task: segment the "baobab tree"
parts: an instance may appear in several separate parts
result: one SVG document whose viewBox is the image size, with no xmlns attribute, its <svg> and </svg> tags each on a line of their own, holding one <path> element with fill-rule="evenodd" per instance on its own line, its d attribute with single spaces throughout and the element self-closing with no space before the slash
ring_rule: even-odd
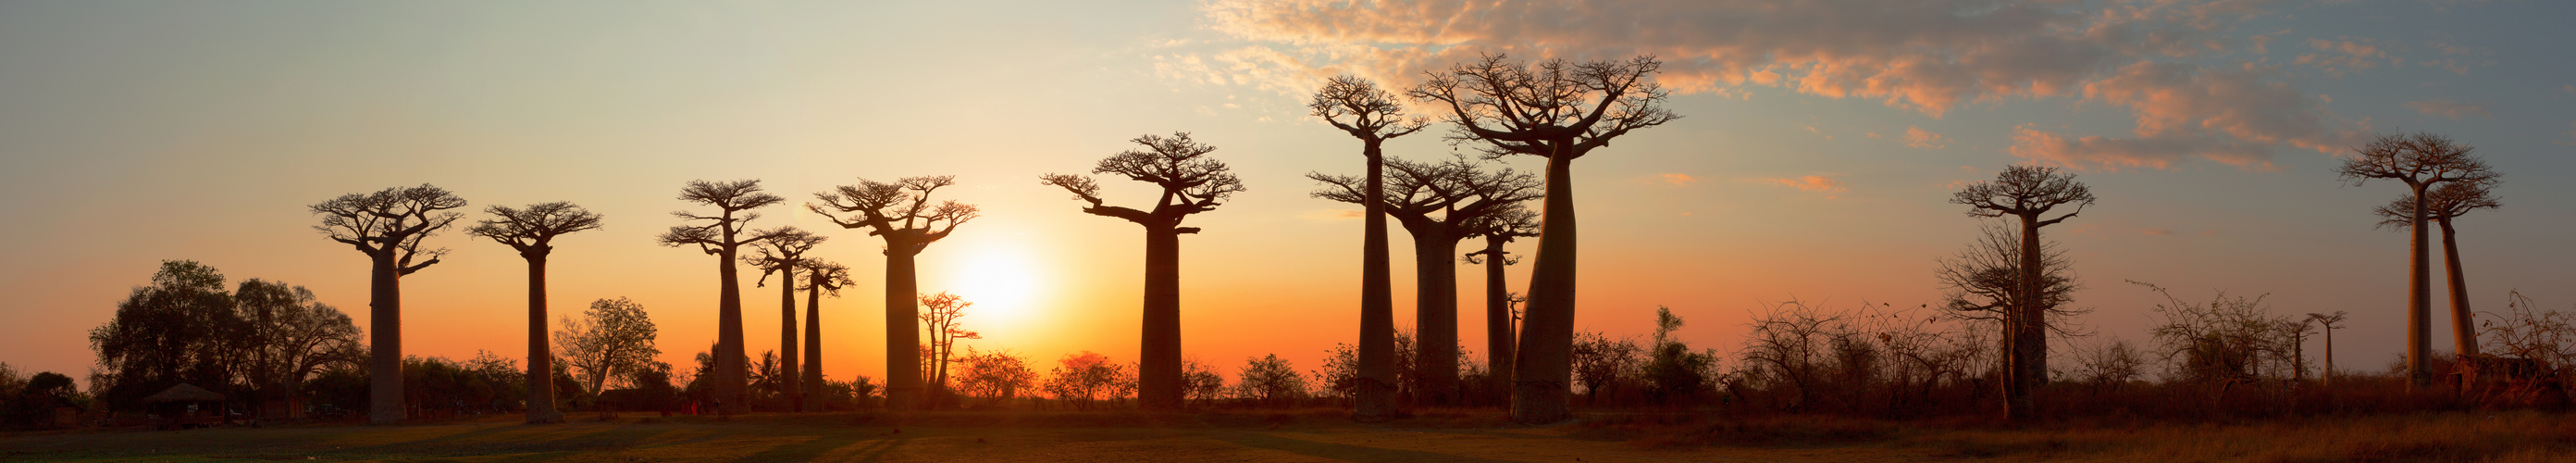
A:
<svg viewBox="0 0 2576 463">
<path fill-rule="evenodd" d="M 740 180 L 720 182 L 693 180 L 685 186 L 678 199 L 692 203 L 717 207 L 716 215 L 701 215 L 685 211 L 672 212 L 675 217 L 705 224 L 674 226 L 658 237 L 658 243 L 667 247 L 694 246 L 703 252 L 717 257 L 719 281 L 718 302 L 719 317 L 718 338 L 713 354 L 716 360 L 714 391 L 722 406 L 718 412 L 728 414 L 745 411 L 750 397 L 737 266 L 739 247 L 769 239 L 768 233 L 752 230 L 748 224 L 761 215 L 747 211 L 784 202 L 784 198 L 762 191 L 758 180 Z"/>
<path fill-rule="evenodd" d="M 754 255 L 744 257 L 744 263 L 763 270 L 762 278 L 755 285 L 765 286 L 767 279 L 773 274 L 780 276 L 781 310 L 782 317 L 780 359 L 780 390 L 789 397 L 792 411 L 804 411 L 806 398 L 800 379 L 796 314 L 796 274 L 800 269 L 805 254 L 828 238 L 790 226 L 785 226 L 766 232 L 769 238 L 754 245 Z"/>
<path fill-rule="evenodd" d="M 1571 168 L 1573 161 L 1632 131 L 1662 125 L 1680 117 L 1660 106 L 1669 93 L 1647 78 L 1661 67 L 1656 58 L 1640 56 L 1626 61 L 1597 61 L 1575 64 L 1553 59 L 1527 66 L 1508 61 L 1504 55 L 1488 55 L 1475 62 L 1455 65 L 1445 71 L 1429 72 L 1424 83 L 1407 92 L 1412 98 L 1449 109 L 1443 119 L 1455 126 L 1447 138 L 1454 143 L 1483 142 L 1477 147 L 1488 159 L 1517 154 L 1547 158 L 1541 234 L 1514 369 L 1513 420 L 1525 423 L 1547 423 L 1567 418 L 1571 394 L 1571 358 L 1577 265 L 1577 239 Z"/>
<path fill-rule="evenodd" d="M 1246 189 L 1223 162 L 1207 156 L 1217 148 L 1193 141 L 1185 131 L 1167 137 L 1147 134 L 1130 140 L 1146 148 L 1122 152 L 1100 161 L 1091 173 L 1114 174 L 1160 187 L 1159 199 L 1147 210 L 1105 205 L 1097 182 L 1088 176 L 1066 174 L 1042 175 L 1042 184 L 1061 187 L 1089 205 L 1082 212 L 1130 221 L 1145 228 L 1146 247 L 1141 346 L 1138 373 L 1140 404 L 1149 409 L 1179 409 L 1184 402 L 1180 323 L 1178 236 L 1198 233 L 1201 228 L 1180 226 L 1188 216 L 1213 210 L 1232 195 Z"/>
<path fill-rule="evenodd" d="M 2325 344 L 2323 369 L 2320 376 L 2321 379 L 2331 381 L 2334 377 L 2332 342 L 2332 331 L 2341 328 L 2334 325 L 2343 321 L 2348 317 L 2348 311 L 2337 311 L 2332 314 L 2314 313 L 2309 313 L 2309 319 L 2322 326 Z"/>
<path fill-rule="evenodd" d="M 1391 264 L 1384 209 L 1383 142 L 1417 132 L 1427 125 L 1427 119 L 1407 116 L 1394 95 L 1376 86 L 1374 82 L 1346 74 L 1331 79 L 1310 100 L 1311 113 L 1361 141 L 1366 171 L 1362 180 L 1363 238 L 1359 379 L 1355 416 L 1370 421 L 1390 420 L 1396 413 L 1394 360 Z"/>
<path fill-rule="evenodd" d="M 965 315 L 964 310 L 972 306 L 972 302 L 947 292 L 918 295 L 921 304 L 927 309 L 919 317 L 925 324 L 929 340 L 923 347 L 927 352 L 925 360 L 931 364 L 930 384 L 934 385 L 934 392 L 927 404 L 934 409 L 942 399 L 953 397 L 955 391 L 948 383 L 948 365 L 951 361 L 958 340 L 969 339 L 981 339 L 980 333 L 963 329 L 959 319 Z"/>
<path fill-rule="evenodd" d="M 440 262 L 447 249 L 421 250 L 421 242 L 463 217 L 452 210 L 468 206 L 466 201 L 448 191 L 428 184 L 415 187 L 394 187 L 372 193 L 353 193 L 309 206 L 310 213 L 323 215 L 322 223 L 315 228 L 334 241 L 349 245 L 368 256 L 371 262 L 370 295 L 371 310 L 369 376 L 369 421 L 373 424 L 387 424 L 405 420 L 401 344 L 400 278 Z"/>
<path fill-rule="evenodd" d="M 1455 259 L 1457 242 L 1470 236 L 1469 226 L 1485 217 L 1518 208 L 1522 202 L 1539 198 L 1541 183 L 1535 176 L 1507 168 L 1487 173 L 1462 157 L 1432 164 L 1391 158 L 1384 163 L 1397 173 L 1387 183 L 1381 208 L 1405 227 L 1414 242 L 1417 274 L 1417 332 L 1420 349 L 1416 349 L 1417 387 L 1432 404 L 1453 405 L 1458 392 L 1457 275 Z M 1366 185 L 1359 178 L 1312 173 L 1308 177 L 1328 185 L 1314 196 L 1349 203 L 1365 202 Z"/>
<path fill-rule="evenodd" d="M 2096 200 L 2087 186 L 2074 180 L 2074 175 L 2051 167 L 2012 166 L 1999 173 L 1997 180 L 1976 182 L 1955 193 L 1950 202 L 1971 207 L 1967 212 L 1971 217 L 1992 218 L 2010 216 L 2017 218 L 2019 249 L 2013 254 L 2020 261 L 2014 268 L 2015 295 L 2037 295 L 2033 297 L 2015 297 L 2003 316 L 2006 341 L 2004 390 L 2007 419 L 2018 421 L 2033 419 L 2036 389 L 2045 381 L 2047 348 L 2047 310 L 2065 299 L 2062 295 L 2052 296 L 2047 291 L 2060 285 L 2048 277 L 2047 255 L 2039 235 L 2040 229 L 2074 217 Z M 2041 218 L 2057 207 L 2072 205 L 2074 210 L 2053 218 Z"/>
<path fill-rule="evenodd" d="M 552 380 L 552 351 L 548 343 L 547 317 L 546 270 L 552 239 L 565 234 L 601 228 L 601 216 L 569 202 L 531 204 L 523 209 L 495 205 L 485 210 L 495 218 L 482 220 L 468 230 L 469 235 L 485 237 L 512 247 L 527 262 L 529 317 L 527 387 L 530 395 L 526 412 L 528 423 L 563 423 L 563 415 L 555 407 Z"/>
<path fill-rule="evenodd" d="M 835 190 L 814 194 L 821 204 L 807 203 L 807 208 L 848 229 L 863 228 L 884 240 L 886 261 L 885 317 L 887 333 L 887 408 L 897 410 L 915 408 L 923 386 L 919 355 L 916 256 L 931 244 L 950 235 L 956 227 L 979 216 L 977 207 L 947 199 L 933 206 L 930 199 L 937 189 L 956 184 L 953 176 L 922 176 L 903 178 L 891 183 L 860 179 L 860 184 L 839 186 Z"/>
<path fill-rule="evenodd" d="M 2358 186 L 2375 179 L 2397 180 L 2409 188 L 2408 195 L 2414 199 L 2405 209 L 2410 232 L 2408 324 L 2406 351 L 2410 388 L 2430 385 L 2432 378 L 2429 368 L 2430 342 L 2430 291 L 2426 221 L 2430 220 L 2427 193 L 2442 184 L 2451 182 L 2480 183 L 2494 179 L 2494 174 L 2484 162 L 2471 155 L 2475 147 L 2435 134 L 2419 133 L 2382 135 L 2355 150 L 2355 156 L 2346 159 L 2338 170 L 2340 178 Z"/>
<path fill-rule="evenodd" d="M 2492 190 L 2501 182 L 2495 175 L 2483 181 L 2473 182 L 2445 182 L 2431 191 L 2431 196 L 2421 203 L 2425 206 L 2426 220 L 2438 226 L 2441 231 L 2455 339 L 2455 352 L 2461 357 L 2476 357 L 2479 353 L 2477 335 L 2456 239 L 2454 219 L 2473 210 L 2501 208 L 2502 203 Z M 2381 226 L 2404 228 L 2410 226 L 2416 199 L 2410 194 L 2396 198 L 2392 203 L 2378 207 L 2375 211 L 2382 219 Z"/>
<path fill-rule="evenodd" d="M 822 335 L 819 306 L 819 299 L 826 293 L 838 298 L 838 290 L 855 283 L 848 277 L 848 267 L 833 262 L 817 258 L 804 258 L 799 261 L 799 270 L 807 273 L 800 289 L 807 291 L 804 357 L 801 384 L 803 397 L 816 398 L 823 397 L 824 382 L 822 372 Z M 802 405 L 803 411 L 818 412 L 823 410 L 822 400 L 809 400 Z"/>
<path fill-rule="evenodd" d="M 1486 277 L 1486 307 L 1489 377 L 1493 383 L 1487 389 L 1503 396 L 1492 399 L 1507 400 L 1511 388 L 1516 315 L 1512 300 L 1515 296 L 1506 288 L 1505 267 L 1517 263 L 1519 258 L 1504 251 L 1504 246 L 1517 238 L 1538 236 L 1538 213 L 1525 207 L 1515 206 L 1479 218 L 1466 226 L 1466 236 L 1484 238 L 1484 249 L 1465 254 L 1467 263 L 1484 265 Z"/>
</svg>

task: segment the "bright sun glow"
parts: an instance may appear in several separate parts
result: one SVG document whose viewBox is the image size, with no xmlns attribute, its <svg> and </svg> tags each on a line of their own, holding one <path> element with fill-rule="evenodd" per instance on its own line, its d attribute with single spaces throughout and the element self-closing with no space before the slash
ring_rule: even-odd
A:
<svg viewBox="0 0 2576 463">
<path fill-rule="evenodd" d="M 1021 243 L 1005 242 L 975 247 L 951 265 L 947 288 L 924 288 L 926 292 L 950 291 L 974 303 L 965 320 L 969 327 L 1005 328 L 1030 325 L 1043 312 L 1035 308 L 1048 289 L 1035 258 Z"/>
</svg>

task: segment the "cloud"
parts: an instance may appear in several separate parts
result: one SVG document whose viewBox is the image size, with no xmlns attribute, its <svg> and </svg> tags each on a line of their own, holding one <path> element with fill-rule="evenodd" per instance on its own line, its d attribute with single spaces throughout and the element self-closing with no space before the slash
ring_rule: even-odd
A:
<svg viewBox="0 0 2576 463">
<path fill-rule="evenodd" d="M 1673 185 L 1687 185 L 1698 180 L 1698 179 L 1686 174 L 1676 173 L 1667 173 L 1656 176 L 1657 180 L 1669 183 Z"/>
<path fill-rule="evenodd" d="M 1311 211 L 1300 215 L 1299 218 L 1314 220 L 1334 221 L 1356 219 L 1361 218 L 1365 212 L 1360 210 L 1332 209 L 1330 210 L 1323 210 Z"/>
<path fill-rule="evenodd" d="M 2493 117 L 2483 105 L 2471 103 L 2458 102 L 2442 99 L 2432 99 L 2405 103 L 2403 106 L 2424 115 L 2454 119 L 2459 119 L 2471 115 L 2488 118 Z"/>
<path fill-rule="evenodd" d="M 2356 39 L 2344 37 L 2337 40 L 2309 39 L 2308 44 L 2320 53 L 2303 54 L 2295 59 L 2295 64 L 2315 66 L 2325 70 L 2329 75 L 2340 78 L 2348 71 L 2356 69 L 2369 69 L 2377 67 L 2380 61 L 2389 61 L 2393 64 L 2403 61 L 2392 58 L 2369 39 Z"/>
<path fill-rule="evenodd" d="M 2172 230 L 2165 228 L 2151 228 L 2141 230 L 2141 234 L 2151 236 L 2169 236 L 2175 234 Z"/>
<path fill-rule="evenodd" d="M 1944 148 L 1949 140 L 1945 137 L 1939 134 L 1923 130 L 1914 126 L 1909 126 L 1904 137 L 1908 147 L 1927 149 L 1939 149 Z"/>
<path fill-rule="evenodd" d="M 1795 178 L 1763 178 L 1755 180 L 1764 183 L 1773 184 L 1791 187 L 1804 191 L 1827 192 L 1841 192 L 1849 190 L 1838 180 L 1831 178 L 1826 175 L 1808 175 Z"/>
<path fill-rule="evenodd" d="M 2565 133 L 2569 136 L 2568 140 L 2553 141 L 2553 144 L 2564 146 L 2576 146 L 2576 130 L 2571 130 Z M 2571 122 L 2571 128 L 2576 128 L 2576 122 Z"/>
<path fill-rule="evenodd" d="M 2087 136 L 2074 138 L 2025 126 L 2017 127 L 2011 153 L 2022 158 L 2079 169 L 2168 168 L 2187 158 L 2203 158 L 2249 170 L 2273 171 L 2272 148 L 2279 143 L 2327 154 L 2359 142 L 2369 132 L 2366 123 L 2338 120 L 2323 110 L 2324 96 L 2310 97 L 2285 83 L 2264 79 L 2269 72 L 2258 68 L 2233 70 L 2205 68 L 2193 65 L 2142 61 L 2125 66 L 2113 76 L 2085 84 L 2085 97 L 2128 108 L 2136 121 L 2133 139 Z"/>
<path fill-rule="evenodd" d="M 1210 56 L 1157 56 L 1157 67 L 1181 81 L 1256 86 L 1299 97 L 1325 76 L 1350 72 L 1398 89 L 1418 82 L 1421 74 L 1486 53 L 1507 53 L 1521 59 L 1594 60 L 1653 54 L 1666 62 L 1656 81 L 1681 93 L 1740 94 L 1745 87 L 1762 85 L 1820 97 L 1865 99 L 1938 118 L 1965 104 L 2041 98 L 2077 98 L 2127 108 L 2139 118 L 2138 139 L 2219 147 L 2241 167 L 2265 168 L 2274 145 L 2324 150 L 2341 130 L 2317 99 L 2283 83 L 2283 73 L 2239 60 L 2271 37 L 2230 35 L 2242 23 L 2268 15 L 2271 2 L 2236 0 L 2069 2 L 2057 0 L 1865 0 L 1818 2 L 1718 0 L 1213 0 L 1202 6 L 1208 28 L 1252 45 Z M 2385 47 L 2365 39 L 2309 40 L 2317 60 L 2345 69 L 2386 60 Z"/>
</svg>

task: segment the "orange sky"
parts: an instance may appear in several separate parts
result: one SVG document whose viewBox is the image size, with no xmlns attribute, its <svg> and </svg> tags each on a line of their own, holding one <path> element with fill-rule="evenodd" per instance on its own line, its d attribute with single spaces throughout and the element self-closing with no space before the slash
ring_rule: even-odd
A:
<svg viewBox="0 0 2576 463">
<path fill-rule="evenodd" d="M 1343 205 L 1309 197 L 1305 172 L 1358 173 L 1357 142 L 1307 117 L 1302 97 L 1326 76 L 1348 72 L 1409 86 L 1413 75 L 1482 52 L 1585 58 L 1663 55 L 1679 121 L 1623 137 L 1575 167 L 1584 234 L 1578 327 L 1621 335 L 1645 334 L 1657 304 L 1686 317 L 1683 341 L 1732 351 L 1747 313 L 1784 300 L 1912 305 L 1938 302 L 1932 262 L 1965 246 L 1978 227 L 1947 194 L 2015 162 L 2068 166 L 2103 202 L 2049 233 L 2065 243 L 2086 288 L 2076 295 L 2104 336 L 2144 342 L 2155 296 L 2123 280 L 2151 281 L 2203 301 L 2215 290 L 2264 294 L 2282 314 L 2352 310 L 2335 351 L 2351 365 L 2375 368 L 2398 348 L 2405 235 L 2372 229 L 2368 212 L 2398 188 L 2337 182 L 2331 153 L 2374 131 L 2431 130 L 2474 142 L 2507 177 L 2507 208 L 2463 219 L 2477 307 L 2494 311 L 2515 288 L 2554 308 L 2576 301 L 2566 286 L 2575 191 L 2554 179 L 2575 171 L 2576 69 L 2560 57 L 2566 6 L 2541 2 L 2454 5 L 2275 5 L 2220 12 L 2210 3 L 1890 2 L 1890 8 L 1759 8 L 1720 2 L 1443 2 L 1353 11 L 1340 2 L 1238 1 L 1087 5 L 984 2 L 891 5 L 651 4 L 145 4 L 90 2 L 0 4 L 0 202 L 0 315 L 0 360 L 29 371 L 85 372 L 93 360 L 83 337 L 164 259 L 194 259 L 242 277 L 304 284 L 365 324 L 365 258 L 317 234 L 304 206 L 346 193 L 433 182 L 481 206 L 572 200 L 606 216 L 606 229 L 563 237 L 552 261 L 553 311 L 572 315 L 593 298 L 632 297 L 655 317 L 666 361 L 682 366 L 713 339 L 715 278 L 704 253 L 654 246 L 684 181 L 755 178 L 794 203 L 854 179 L 953 174 L 961 183 L 941 196 L 979 205 L 984 215 L 921 254 L 921 289 L 965 295 L 976 349 L 1010 348 L 1040 361 L 1085 349 L 1132 361 L 1136 348 L 1143 236 L 1134 224 L 1090 215 L 1037 175 L 1081 172 L 1141 134 L 1192 131 L 1252 189 L 1188 224 L 1207 231 L 1182 238 L 1185 353 L 1226 369 L 1271 352 L 1311 370 L 1326 349 L 1355 338 L 1359 225 Z M 467 358 L 477 350 L 524 353 L 522 262 L 504 246 L 451 231 L 429 241 L 455 253 L 405 281 L 407 353 Z M 826 302 L 827 376 L 882 376 L 881 260 L 876 239 L 781 205 L 755 226 L 798 225 L 831 237 L 817 254 L 850 265 L 861 284 Z M 774 288 L 744 288 L 749 349 L 777 346 Z M 1462 343 L 1482 353 L 1482 281 L 1462 267 Z M 1390 144 L 1393 156 L 1437 160 L 1453 150 L 1429 132 Z M 1398 324 L 1412 325 L 1410 259 L 1397 259 Z M 1142 184 L 1103 178 L 1112 203 L 1149 202 Z"/>
</svg>

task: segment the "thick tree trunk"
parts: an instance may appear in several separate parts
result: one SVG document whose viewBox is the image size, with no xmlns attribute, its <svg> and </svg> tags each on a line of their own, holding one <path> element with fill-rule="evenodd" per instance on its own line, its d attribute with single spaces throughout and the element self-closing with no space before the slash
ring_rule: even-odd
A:
<svg viewBox="0 0 2576 463">
<path fill-rule="evenodd" d="M 806 398 L 800 381 L 799 349 L 795 308 L 796 304 L 794 285 L 795 278 L 794 265 L 788 263 L 778 273 L 783 277 L 780 282 L 782 323 L 781 332 L 780 365 L 775 374 L 780 375 L 781 389 L 789 398 L 790 412 L 803 411 Z"/>
<path fill-rule="evenodd" d="M 2012 339 L 2008 362 L 2010 376 L 2006 390 L 2006 415 L 2010 421 L 2025 422 L 2035 418 L 2035 395 L 2045 380 L 2046 371 L 2045 316 L 2046 306 L 2042 286 L 2045 273 L 2040 245 L 2038 217 L 2034 214 L 2020 215 L 2020 248 L 2016 282 L 2018 287 L 2015 307 L 2009 307 L 2016 322 L 2007 324 Z"/>
<path fill-rule="evenodd" d="M 1458 238 L 1440 229 L 1446 226 L 1427 222 L 1421 229 L 1410 228 L 1416 253 L 1417 279 L 1417 343 L 1415 364 L 1418 370 L 1418 397 L 1428 404 L 1445 406 L 1456 404 L 1459 390 L 1457 368 L 1458 347 L 1457 296 L 1457 273 L 1454 259 Z"/>
<path fill-rule="evenodd" d="M 1388 242 L 1383 189 L 1383 155 L 1377 140 L 1365 140 L 1364 154 L 1367 164 L 1363 197 L 1364 227 L 1362 284 L 1354 419 L 1367 422 L 1391 420 L 1399 413 L 1395 397 L 1396 384 L 1394 332 L 1392 306 L 1391 259 Z"/>
<path fill-rule="evenodd" d="M 886 409 L 891 410 L 911 410 L 919 407 L 923 384 L 920 352 L 921 346 L 914 258 L 918 248 L 910 243 L 898 243 L 890 240 L 887 244 L 887 259 L 885 305 L 887 372 Z"/>
<path fill-rule="evenodd" d="M 385 245 L 382 250 L 370 253 L 371 261 L 371 355 L 369 363 L 370 386 L 369 415 L 371 424 L 393 424 L 407 419 L 402 369 L 399 276 L 394 254 L 399 251 L 393 245 Z"/>
<path fill-rule="evenodd" d="M 1571 372 L 1570 357 L 1576 296 L 1577 246 L 1576 218 L 1570 175 L 1571 157 L 1562 153 L 1550 157 L 1547 169 L 1540 235 L 1515 363 L 1514 394 L 1511 413 L 1514 422 L 1540 424 L 1560 421 L 1569 417 Z"/>
<path fill-rule="evenodd" d="M 555 407 L 551 373 L 552 358 L 548 335 L 548 313 L 546 289 L 546 276 L 547 256 L 543 254 L 523 254 L 528 264 L 528 296 L 529 300 L 528 351 L 529 360 L 527 379 L 529 394 L 527 401 L 527 423 L 560 423 L 564 421 L 563 416 Z"/>
<path fill-rule="evenodd" d="M 1178 242 L 1178 231 L 1171 225 L 1147 226 L 1142 333 L 1138 367 L 1139 401 L 1143 408 L 1154 410 L 1176 410 L 1182 407 L 1183 391 L 1180 375 L 1182 371 Z"/>
<path fill-rule="evenodd" d="M 2479 355 L 2478 338 L 2468 294 L 2456 239 L 2456 233 L 2449 219 L 2436 220 L 2443 234 L 2442 243 L 2446 258 L 2446 268 L 2451 306 L 2451 315 L 2455 338 L 2455 348 L 2458 355 L 2468 357 Z"/>
<path fill-rule="evenodd" d="M 2414 193 L 2415 203 L 2410 221 L 2409 292 L 2406 347 L 2409 388 L 2431 385 L 2432 374 L 2429 370 L 2430 342 L 2430 313 L 2428 235 L 2424 196 L 2425 184 L 2409 183 Z"/>
<path fill-rule="evenodd" d="M 803 395 L 802 410 L 808 412 L 823 412 L 822 399 L 823 380 L 822 371 L 821 323 L 819 313 L 819 299 L 821 291 L 821 275 L 811 275 L 809 281 L 815 286 L 808 288 L 805 322 L 803 377 L 801 382 Z"/>
<path fill-rule="evenodd" d="M 1491 383 L 1489 388 L 1498 404 L 1509 400 L 1513 374 L 1515 336 L 1506 279 L 1503 247 L 1505 242 L 1498 239 L 1488 239 L 1485 254 L 1486 291 L 1487 307 L 1488 365 Z"/>
<path fill-rule="evenodd" d="M 719 323 L 718 344 L 715 352 L 718 377 L 716 388 L 718 400 L 723 401 L 720 413 L 733 414 L 748 411 L 750 396 L 747 385 L 747 368 L 745 354 L 745 339 L 735 251 L 732 247 L 719 248 L 718 258 L 720 282 L 719 295 Z"/>
</svg>

